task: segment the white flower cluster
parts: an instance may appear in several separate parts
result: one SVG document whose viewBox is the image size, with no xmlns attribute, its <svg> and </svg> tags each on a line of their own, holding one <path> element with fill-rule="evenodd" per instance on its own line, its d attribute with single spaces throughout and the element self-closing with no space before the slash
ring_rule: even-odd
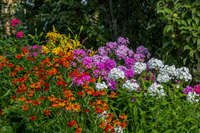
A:
<svg viewBox="0 0 200 133">
<path fill-rule="evenodd" d="M 159 74 L 158 73 L 157 80 L 157 81 L 161 83 L 162 82 L 170 82 L 168 81 L 172 78 L 168 76 L 170 75 L 167 74 L 167 72 L 163 72 Z"/>
<path fill-rule="evenodd" d="M 195 90 L 194 92 L 189 92 L 187 96 L 187 100 L 191 102 L 192 104 L 194 100 L 194 102 L 199 102 L 200 97 L 199 96 L 199 94 L 196 94 Z M 195 99 L 195 95 L 196 96 L 199 98 L 197 99 Z"/>
<path fill-rule="evenodd" d="M 153 83 L 148 89 L 147 92 L 150 93 L 150 96 L 156 96 L 156 91 L 158 93 L 158 97 L 156 97 L 156 99 L 161 98 L 162 95 L 163 97 L 167 95 L 164 93 L 164 90 L 162 84 Z M 147 93 L 143 94 L 146 96 L 147 96 Z"/>
<path fill-rule="evenodd" d="M 128 80 L 123 84 L 122 88 L 124 89 L 125 88 L 130 92 L 134 90 L 137 90 L 139 88 L 139 84 L 136 83 L 136 80 L 132 79 L 133 80 Z M 135 84 L 134 82 L 135 80 Z"/>
<path fill-rule="evenodd" d="M 180 67 L 182 68 L 178 68 L 177 71 L 177 79 L 185 79 L 185 81 L 192 80 L 192 77 L 190 73 L 189 74 L 189 69 L 185 67 Z"/>
<path fill-rule="evenodd" d="M 114 68 L 112 69 L 111 69 L 109 74 L 108 75 L 108 80 L 112 79 L 116 81 L 117 80 L 120 78 L 124 79 L 125 77 L 125 73 L 118 68 Z"/>
<path fill-rule="evenodd" d="M 176 76 L 177 72 L 176 71 L 175 65 L 169 66 L 170 65 L 165 65 L 164 68 L 160 68 L 160 73 L 165 72 L 169 75 L 174 76 Z M 172 78 L 173 78 L 173 77 L 172 76 Z"/>
<path fill-rule="evenodd" d="M 146 69 L 146 64 L 141 62 L 136 62 L 134 65 L 134 69 L 133 67 L 135 74 L 139 74 L 144 70 Z"/>
<path fill-rule="evenodd" d="M 103 83 L 96 83 L 96 88 L 99 92 L 100 89 L 107 89 L 107 86 L 105 82 L 101 82 Z"/>
<path fill-rule="evenodd" d="M 149 68 L 158 70 L 160 68 L 164 67 L 164 63 L 160 60 L 153 58 L 151 58 L 147 63 L 149 67 Z"/>
</svg>

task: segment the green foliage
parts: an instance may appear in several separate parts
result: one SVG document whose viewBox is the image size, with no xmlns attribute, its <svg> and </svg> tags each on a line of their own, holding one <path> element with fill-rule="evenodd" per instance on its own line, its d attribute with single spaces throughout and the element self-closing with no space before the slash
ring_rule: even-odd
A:
<svg viewBox="0 0 200 133">
<path fill-rule="evenodd" d="M 200 29 L 199 23 L 200 17 L 200 13 L 199 15 L 200 10 L 199 6 L 200 2 L 197 1 L 192 3 L 192 2 L 181 1 L 179 0 L 175 0 L 167 2 L 160 0 L 157 4 L 157 13 L 159 13 L 163 15 L 159 18 L 165 21 L 167 21 L 167 25 L 165 27 L 163 31 L 164 37 L 168 40 L 163 43 L 163 47 L 159 49 L 164 53 L 163 60 L 179 67 L 184 65 L 189 68 L 192 73 L 192 75 L 194 79 L 190 85 L 194 85 L 195 75 L 197 74 L 193 73 L 193 68 L 197 66 L 195 65 L 200 63 L 200 37 L 199 39 Z"/>
<path fill-rule="evenodd" d="M 78 34 L 80 27 L 81 29 L 81 25 L 83 26 L 83 30 L 81 34 L 80 35 L 80 39 L 79 41 L 81 42 L 85 39 L 82 37 L 89 37 L 89 38 L 85 43 L 85 47 L 89 48 L 93 47 L 97 49 L 99 46 L 105 44 L 106 40 L 102 37 L 102 31 L 101 26 L 96 22 L 95 13 L 95 12 L 91 11 L 94 9 L 82 3 L 81 4 L 81 0 L 72 0 L 68 1 L 64 0 L 56 0 L 52 1 L 48 0 L 47 1 L 43 0 L 35 0 L 33 3 L 32 0 L 28 0 L 27 2 L 21 3 L 16 3 L 18 4 L 15 8 L 16 14 L 15 16 L 19 18 L 26 25 L 29 30 L 29 34 L 34 34 L 34 28 L 37 24 L 37 28 L 39 33 L 43 32 L 45 34 L 50 31 L 52 30 L 52 25 L 54 25 L 57 30 L 60 34 L 64 34 L 69 35 L 67 34 L 72 33 L 67 29 L 69 28 L 77 34 Z M 26 14 L 23 14 L 24 10 L 25 8 L 26 10 Z M 46 36 L 43 36 L 43 40 L 44 38 Z"/>
<path fill-rule="evenodd" d="M 163 39 L 161 35 L 163 30 L 166 23 L 159 20 L 160 15 L 156 13 L 155 9 L 157 0 L 150 1 L 148 0 L 135 0 L 123 1 L 125 0 L 117 1 L 112 1 L 112 4 L 109 4 L 110 0 L 98 1 L 100 0 L 94 0 L 92 1 L 88 1 L 88 5 L 94 8 L 95 11 L 98 12 L 98 20 L 101 25 L 103 25 L 102 29 L 104 30 L 103 34 L 105 38 L 109 41 L 115 42 L 116 41 L 118 37 L 127 37 L 129 38 L 130 46 L 134 51 L 137 47 L 142 45 L 148 48 L 153 57 L 158 57 L 158 48 L 162 47 L 162 43 Z M 112 16 L 113 13 L 114 19 Z M 112 5 L 112 10 L 111 8 Z"/>
</svg>

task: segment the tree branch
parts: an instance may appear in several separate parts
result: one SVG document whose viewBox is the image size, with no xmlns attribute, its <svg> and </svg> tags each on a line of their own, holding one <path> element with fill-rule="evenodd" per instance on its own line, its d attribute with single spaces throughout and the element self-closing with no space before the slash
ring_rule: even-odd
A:
<svg viewBox="0 0 200 133">
<path fill-rule="evenodd" d="M 109 0 L 110 12 L 112 20 L 115 20 L 114 13 L 113 13 L 112 0 Z"/>
</svg>

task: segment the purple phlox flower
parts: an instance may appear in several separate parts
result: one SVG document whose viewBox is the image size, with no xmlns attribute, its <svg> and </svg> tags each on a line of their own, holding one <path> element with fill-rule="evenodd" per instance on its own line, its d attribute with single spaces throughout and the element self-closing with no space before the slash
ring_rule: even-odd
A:
<svg viewBox="0 0 200 133">
<path fill-rule="evenodd" d="M 128 56 L 130 57 L 134 57 L 134 51 L 130 50 L 128 52 Z"/>
<path fill-rule="evenodd" d="M 113 60 L 108 59 L 108 60 L 105 61 L 105 69 L 109 71 L 113 68 L 115 68 L 117 65 L 115 61 Z"/>
<path fill-rule="evenodd" d="M 118 47 L 115 51 L 116 59 L 119 60 L 126 59 L 128 56 L 129 48 L 126 46 L 122 45 Z"/>
<path fill-rule="evenodd" d="M 107 84 L 109 84 L 109 88 L 112 90 L 120 89 L 118 88 L 120 87 L 115 87 L 115 85 L 118 85 L 116 84 L 118 83 L 113 80 L 107 80 Z"/>
<path fill-rule="evenodd" d="M 193 92 L 194 89 L 192 87 L 188 86 L 184 89 L 188 92 Z"/>
<path fill-rule="evenodd" d="M 134 78 L 134 74 L 135 74 L 133 70 L 134 69 L 127 69 L 125 72 L 125 76 L 128 78 Z"/>
<path fill-rule="evenodd" d="M 109 49 L 109 53 L 113 52 L 117 47 L 117 43 L 115 42 L 109 42 L 106 44 L 106 48 Z"/>
<path fill-rule="evenodd" d="M 108 56 L 108 51 L 106 51 L 106 47 L 99 47 L 98 50 L 98 54 L 101 56 Z"/>
<path fill-rule="evenodd" d="M 130 58 L 126 58 L 125 60 L 125 64 L 123 65 L 127 66 L 128 69 L 133 69 L 135 63 L 134 59 Z"/>
<path fill-rule="evenodd" d="M 133 97 L 131 101 L 132 102 L 134 102 L 134 98 L 136 97 Z M 140 99 L 138 98 L 137 98 L 138 100 Z"/>
<path fill-rule="evenodd" d="M 116 68 L 118 68 L 125 73 L 127 69 L 125 66 L 119 66 Z"/>
<path fill-rule="evenodd" d="M 126 36 L 126 39 L 122 37 L 120 37 L 117 39 L 117 43 L 120 45 L 125 45 L 126 47 L 129 43 L 129 40 Z"/>
<path fill-rule="evenodd" d="M 100 62 L 97 64 L 97 70 L 105 70 L 105 66 L 104 63 Z"/>
</svg>

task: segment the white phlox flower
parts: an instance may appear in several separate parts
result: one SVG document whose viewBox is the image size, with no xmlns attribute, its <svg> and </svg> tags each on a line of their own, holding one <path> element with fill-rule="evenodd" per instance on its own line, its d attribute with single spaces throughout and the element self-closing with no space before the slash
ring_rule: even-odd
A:
<svg viewBox="0 0 200 133">
<path fill-rule="evenodd" d="M 164 67 L 164 63 L 160 60 L 153 58 L 151 58 L 147 63 L 149 67 L 149 68 L 158 70 L 160 68 Z"/>
<path fill-rule="evenodd" d="M 122 86 L 123 89 L 126 88 L 128 91 L 131 92 L 131 91 L 136 90 L 139 88 L 139 84 L 137 84 L 136 80 L 132 79 L 132 81 L 131 80 L 128 80 L 123 84 L 123 86 Z M 132 82 L 132 81 L 134 81 Z M 135 81 L 135 82 L 134 82 Z"/>
<path fill-rule="evenodd" d="M 101 82 L 103 83 L 96 83 L 96 88 L 99 92 L 100 89 L 107 89 L 108 88 L 105 82 Z"/>
<path fill-rule="evenodd" d="M 144 70 L 146 69 L 146 64 L 141 62 L 136 62 L 134 65 L 134 69 L 133 67 L 135 74 L 139 74 Z"/>
<path fill-rule="evenodd" d="M 158 97 L 155 99 L 161 98 L 161 95 L 163 97 L 167 95 L 164 93 L 164 90 L 162 84 L 153 83 L 148 89 L 147 92 L 150 93 L 150 96 L 156 96 L 156 91 L 158 93 Z M 145 95 L 146 95 L 146 94 L 145 93 Z"/>
<path fill-rule="evenodd" d="M 175 77 L 178 79 L 185 79 L 185 81 L 192 80 L 192 77 L 190 73 L 189 74 L 189 69 L 185 67 L 180 67 L 182 68 L 178 68 L 176 72 L 177 76 Z"/>
<path fill-rule="evenodd" d="M 108 75 L 108 80 L 112 79 L 116 81 L 117 80 L 121 78 L 124 79 L 125 77 L 125 73 L 118 68 L 114 68 L 112 69 L 111 69 L 109 74 Z"/>
<path fill-rule="evenodd" d="M 164 68 L 160 68 L 160 73 L 165 72 L 170 76 L 171 75 L 172 76 L 176 76 L 177 72 L 176 71 L 175 65 L 169 66 L 170 65 L 165 65 Z"/>
<path fill-rule="evenodd" d="M 162 73 L 158 74 L 157 79 L 157 81 L 161 83 L 164 82 L 170 82 L 168 81 L 172 78 L 170 77 L 169 77 L 168 73 L 166 71 L 162 71 Z"/>
<path fill-rule="evenodd" d="M 188 92 L 187 99 L 189 101 L 192 103 L 195 102 L 199 102 L 199 100 L 200 98 L 198 93 L 197 95 L 195 91 L 193 92 Z M 195 96 L 197 96 L 198 98 L 196 100 Z"/>
</svg>

